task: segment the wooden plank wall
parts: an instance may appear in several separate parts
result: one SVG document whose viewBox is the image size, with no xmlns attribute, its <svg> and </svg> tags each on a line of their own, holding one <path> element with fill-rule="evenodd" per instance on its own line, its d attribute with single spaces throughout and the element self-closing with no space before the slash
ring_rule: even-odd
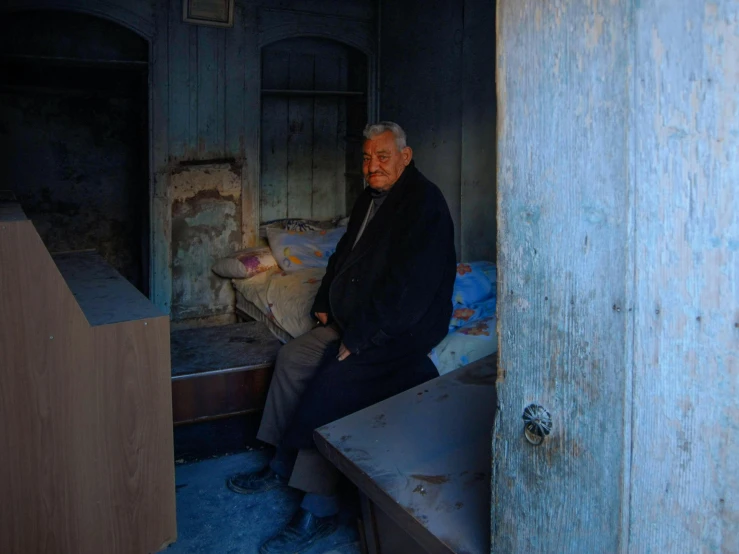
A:
<svg viewBox="0 0 739 554">
<path fill-rule="evenodd" d="M 264 93 L 262 97 L 261 141 L 260 213 L 262 222 L 288 217 L 324 219 L 344 214 L 346 192 L 345 167 L 346 118 L 346 99 L 338 96 L 297 96 Z M 308 39 L 294 39 L 279 42 L 262 50 L 262 88 L 270 90 L 322 90 L 334 91 L 347 90 L 347 49 L 339 44 Z"/>
<path fill-rule="evenodd" d="M 380 118 L 396 121 L 406 130 L 418 168 L 444 191 L 455 225 L 458 258 L 467 261 L 485 259 L 494 261 L 496 257 L 495 230 L 495 128 L 496 124 L 494 78 L 495 37 L 494 33 L 495 3 L 484 0 L 468 0 L 461 2 L 411 0 L 404 2 L 380 1 L 380 31 L 381 63 Z"/>
<path fill-rule="evenodd" d="M 739 409 L 739 160 L 739 1 L 695 2 L 691 0 L 654 0 L 638 3 L 634 13 L 635 56 L 633 116 L 634 128 L 634 208 L 635 304 L 633 378 L 633 445 L 630 485 L 631 503 L 627 552 L 739 552 Z"/>
<path fill-rule="evenodd" d="M 626 243 L 629 221 L 629 184 L 632 169 L 629 161 L 630 41 L 623 39 L 629 28 L 631 13 L 628 3 L 541 2 L 537 0 L 499 0 L 497 17 L 498 137 L 498 233 L 498 299 L 500 382 L 498 388 L 500 408 L 494 442 L 492 552 L 523 553 L 557 553 L 618 552 L 623 494 L 621 476 L 627 457 L 623 424 L 631 409 L 625 405 L 629 300 L 629 261 Z M 552 434 L 538 448 L 526 442 L 523 433 L 522 411 L 533 402 L 549 410 L 553 421 Z"/>
<path fill-rule="evenodd" d="M 498 1 L 499 168 L 499 310 L 500 362 L 505 378 L 499 385 L 501 411 L 494 441 L 492 552 L 739 552 L 739 456 L 737 399 L 739 391 L 739 211 L 736 200 L 739 175 L 739 71 L 739 4 L 733 0 L 706 2 L 656 0 L 634 3 Z M 548 407 L 554 420 L 552 434 L 536 449 L 522 440 L 521 410 L 531 401 Z"/>
</svg>

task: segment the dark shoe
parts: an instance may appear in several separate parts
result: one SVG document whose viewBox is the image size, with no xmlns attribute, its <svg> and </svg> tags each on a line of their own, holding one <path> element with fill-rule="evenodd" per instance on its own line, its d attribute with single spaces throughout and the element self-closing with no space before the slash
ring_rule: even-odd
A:
<svg viewBox="0 0 739 554">
<path fill-rule="evenodd" d="M 282 531 L 262 545 L 260 549 L 260 554 L 297 554 L 310 548 L 319 540 L 333 533 L 337 527 L 337 516 L 318 517 L 302 508 L 300 508 L 289 523 Z"/>
<path fill-rule="evenodd" d="M 256 472 L 246 473 L 235 475 L 228 479 L 226 484 L 229 489 L 235 492 L 243 494 L 253 494 L 267 491 L 278 488 L 287 488 L 287 480 L 280 476 L 272 470 L 270 466 L 266 467 Z"/>
</svg>

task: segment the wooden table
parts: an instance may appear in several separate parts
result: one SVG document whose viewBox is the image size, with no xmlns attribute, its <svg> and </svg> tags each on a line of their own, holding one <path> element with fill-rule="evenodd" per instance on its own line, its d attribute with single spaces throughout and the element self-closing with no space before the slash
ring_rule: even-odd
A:
<svg viewBox="0 0 739 554">
<path fill-rule="evenodd" d="M 410 554 L 414 552 L 453 553 L 490 553 L 490 455 L 491 435 L 497 408 L 496 383 L 497 355 L 492 355 L 347 417 L 316 430 L 315 437 L 319 450 L 357 486 L 363 495 L 363 511 L 366 544 L 369 552 Z"/>
</svg>

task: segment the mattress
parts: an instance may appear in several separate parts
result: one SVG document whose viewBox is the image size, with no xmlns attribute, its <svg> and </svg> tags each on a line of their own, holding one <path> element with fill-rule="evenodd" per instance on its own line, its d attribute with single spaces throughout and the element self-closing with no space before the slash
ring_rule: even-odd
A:
<svg viewBox="0 0 739 554">
<path fill-rule="evenodd" d="M 264 322 L 282 342 L 286 342 L 311 330 L 316 324 L 311 315 L 312 306 L 326 268 L 314 268 L 287 273 L 277 269 L 262 273 L 248 279 L 233 279 L 232 283 L 237 292 L 237 308 L 254 318 Z"/>
<path fill-rule="evenodd" d="M 284 344 L 290 341 L 293 337 L 268 317 L 253 303 L 245 298 L 244 295 L 237 290 L 236 293 L 236 311 L 264 324 L 274 336 Z"/>
</svg>

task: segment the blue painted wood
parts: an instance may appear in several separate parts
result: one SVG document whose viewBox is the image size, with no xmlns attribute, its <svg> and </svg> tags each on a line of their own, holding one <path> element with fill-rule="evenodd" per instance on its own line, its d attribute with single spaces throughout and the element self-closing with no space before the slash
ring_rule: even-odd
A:
<svg viewBox="0 0 739 554">
<path fill-rule="evenodd" d="M 244 155 L 244 126 L 252 121 L 251 119 L 245 120 L 244 100 L 245 88 L 245 33 L 242 29 L 245 23 L 243 6 L 239 4 L 234 6 L 234 28 L 224 32 L 225 44 L 223 76 L 224 99 L 224 110 L 223 114 L 225 138 L 224 153 L 243 161 Z"/>
<path fill-rule="evenodd" d="M 156 0 L 156 40 L 151 41 L 150 52 L 150 122 L 151 149 L 150 168 L 150 223 L 151 227 L 150 246 L 150 298 L 157 307 L 166 314 L 170 313 L 172 291 L 171 264 L 171 205 L 169 195 L 169 175 L 167 170 L 169 154 L 170 97 L 169 32 L 169 13 L 167 9 L 168 0 Z"/>
<path fill-rule="evenodd" d="M 331 218 L 344 213 L 344 209 L 346 182 L 343 174 L 345 168 L 343 143 L 344 145 L 344 136 L 339 136 L 339 112 L 345 112 L 345 99 L 334 97 L 315 97 L 313 102 L 314 114 L 314 139 L 312 161 L 311 217 L 322 219 Z M 330 57 L 316 55 L 315 60 L 315 88 L 319 90 L 342 90 L 342 56 Z"/>
<path fill-rule="evenodd" d="M 264 222 L 287 217 L 288 178 L 287 169 L 288 138 L 289 132 L 288 99 L 283 96 L 264 96 L 262 100 L 261 117 L 261 164 L 260 193 L 261 221 Z M 264 88 L 285 89 L 289 88 L 290 54 L 285 51 L 271 51 L 266 48 L 263 52 L 262 84 Z"/>
<path fill-rule="evenodd" d="M 190 96 L 191 92 L 190 79 L 190 33 L 192 27 L 183 23 L 181 11 L 175 10 L 172 5 L 172 0 L 166 0 L 169 5 L 167 10 L 168 16 L 167 27 L 168 35 L 168 60 L 169 72 L 168 76 L 169 92 L 169 111 L 172 116 L 168 120 L 169 127 L 170 153 L 178 158 L 184 157 L 186 148 L 190 141 Z"/>
<path fill-rule="evenodd" d="M 225 33 L 231 30 L 228 29 L 199 26 L 197 37 L 197 119 L 196 136 L 190 139 L 196 141 L 198 159 L 215 159 L 225 157 L 224 146 L 224 109 L 225 91 L 224 44 Z"/>
<path fill-rule="evenodd" d="M 633 423 L 629 552 L 739 552 L 739 333 L 739 64 L 739 1 L 727 0 L 708 2 L 654 0 L 637 4 L 634 17 L 635 44 L 634 83 L 634 211 L 635 303 L 633 377 Z"/>
<path fill-rule="evenodd" d="M 631 274 L 628 255 L 630 158 L 629 111 L 631 100 L 631 9 L 629 3 L 540 2 L 536 0 L 499 0 L 497 16 L 498 168 L 498 280 L 499 358 L 503 382 L 499 383 L 500 411 L 493 442 L 492 552 L 521 553 L 565 553 L 618 552 L 621 544 L 621 511 L 629 496 L 622 487 L 622 473 L 629 463 L 624 425 L 632 406 L 626 406 L 629 327 Z M 542 405 L 552 414 L 552 434 L 537 448 L 524 439 L 522 413 L 531 402 Z"/>
<path fill-rule="evenodd" d="M 261 72 L 260 67 L 261 54 L 256 27 L 256 22 L 258 18 L 258 8 L 254 5 L 245 5 L 243 15 L 244 35 L 244 55 L 243 66 L 245 73 L 244 104 L 244 157 L 242 175 L 242 245 L 247 246 L 255 246 L 259 241 L 259 208 L 260 202 L 259 171 L 260 159 L 259 126 L 250 123 L 259 119 L 260 107 Z"/>
<path fill-rule="evenodd" d="M 287 217 L 310 218 L 312 210 L 313 160 L 313 125 L 314 121 L 313 106 L 313 97 L 288 97 L 288 106 L 287 181 L 288 185 L 287 204 Z M 289 84 L 291 89 L 304 90 L 312 90 L 314 86 L 314 56 L 310 54 L 303 54 L 294 51 L 290 56 L 290 75 Z"/>
</svg>

